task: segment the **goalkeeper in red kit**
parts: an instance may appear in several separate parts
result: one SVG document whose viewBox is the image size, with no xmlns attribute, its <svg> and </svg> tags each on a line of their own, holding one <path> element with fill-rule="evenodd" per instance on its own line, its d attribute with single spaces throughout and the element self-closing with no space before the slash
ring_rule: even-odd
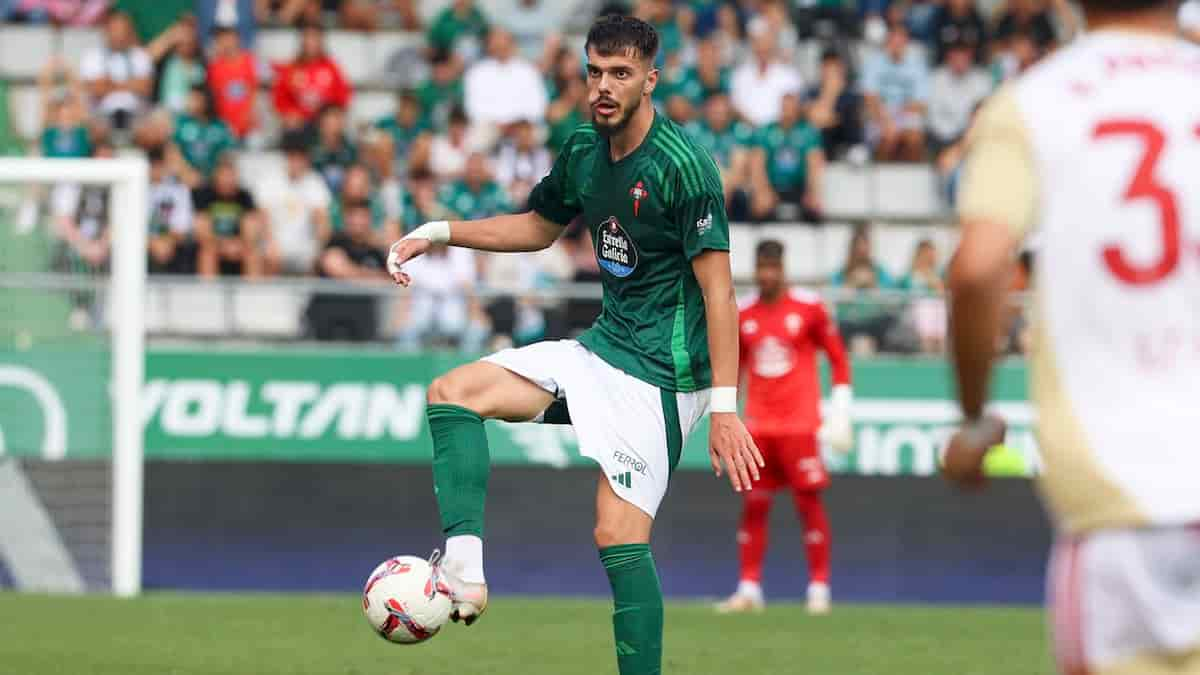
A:
<svg viewBox="0 0 1200 675">
<path fill-rule="evenodd" d="M 830 532 L 820 493 L 830 482 L 819 451 L 822 441 L 839 451 L 848 451 L 852 443 L 850 370 L 845 348 L 834 323 L 817 294 L 788 288 L 785 281 L 782 243 L 767 239 L 757 246 L 755 276 L 758 292 L 740 303 L 740 361 L 745 380 L 745 422 L 767 464 L 745 495 L 737 536 L 740 560 L 740 576 L 737 591 L 717 608 L 723 612 L 755 611 L 763 608 L 762 564 L 767 544 L 768 516 L 776 490 L 789 488 L 803 527 L 809 571 L 808 609 L 812 614 L 829 611 Z M 816 351 L 824 351 L 832 369 L 831 403 L 823 425 L 820 410 L 821 396 Z"/>
</svg>

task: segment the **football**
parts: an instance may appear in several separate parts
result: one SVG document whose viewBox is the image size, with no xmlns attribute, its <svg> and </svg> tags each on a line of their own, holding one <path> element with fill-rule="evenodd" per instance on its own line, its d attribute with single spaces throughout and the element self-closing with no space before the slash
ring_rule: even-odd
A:
<svg viewBox="0 0 1200 675">
<path fill-rule="evenodd" d="M 363 589 L 362 602 L 363 613 L 373 630 L 392 643 L 413 644 L 425 641 L 436 635 L 449 618 L 451 610 L 451 599 L 439 586 L 433 566 L 425 560 L 414 556 L 397 556 L 380 563 L 369 576 Z"/>
</svg>

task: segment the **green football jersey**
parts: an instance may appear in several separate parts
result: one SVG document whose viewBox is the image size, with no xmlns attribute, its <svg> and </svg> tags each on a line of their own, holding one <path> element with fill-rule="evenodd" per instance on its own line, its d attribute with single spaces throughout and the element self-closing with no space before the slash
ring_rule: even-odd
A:
<svg viewBox="0 0 1200 675">
<path fill-rule="evenodd" d="M 490 181 L 482 185 L 478 191 L 474 190 L 462 179 L 443 185 L 438 195 L 438 201 L 442 206 L 456 214 L 462 219 L 473 220 L 511 213 L 512 209 L 511 201 L 506 191 L 498 183 Z"/>
<path fill-rule="evenodd" d="M 749 125 L 737 121 L 729 123 L 724 129 L 714 130 L 704 119 L 693 121 L 687 125 L 686 129 L 700 147 L 709 152 L 718 165 L 727 168 L 731 166 L 734 149 L 750 147 L 755 144 L 755 130 Z"/>
<path fill-rule="evenodd" d="M 804 187 L 808 169 L 808 155 L 811 150 L 822 148 L 822 138 L 819 131 L 804 120 L 786 129 L 777 123 L 772 123 L 760 131 L 760 143 L 765 152 L 768 177 L 772 186 L 779 190 L 786 190 Z"/>
<path fill-rule="evenodd" d="M 580 215 L 590 232 L 602 276 L 604 293 L 601 314 L 578 341 L 606 362 L 632 376 L 670 391 L 694 391 L 712 386 L 705 307 L 702 293 L 689 261 L 706 250 L 729 250 L 729 231 L 719 172 L 708 153 L 664 115 L 658 114 L 641 146 L 618 162 L 612 162 L 608 140 L 588 125 L 581 126 L 566 143 L 550 174 L 535 187 L 528 202 L 533 210 L 550 221 L 565 225 Z"/>
<path fill-rule="evenodd" d="M 236 140 L 229 128 L 223 121 L 215 119 L 206 122 L 185 114 L 177 116 L 174 140 L 188 163 L 206 176 L 210 176 L 218 161 L 222 155 L 236 146 Z"/>
</svg>

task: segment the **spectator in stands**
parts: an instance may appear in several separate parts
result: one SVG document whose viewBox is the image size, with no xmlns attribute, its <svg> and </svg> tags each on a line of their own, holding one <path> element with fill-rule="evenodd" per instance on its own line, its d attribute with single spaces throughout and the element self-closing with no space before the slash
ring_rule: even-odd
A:
<svg viewBox="0 0 1200 675">
<path fill-rule="evenodd" d="M 937 153 L 958 140 L 965 133 L 974 108 L 991 92 L 992 78 L 981 69 L 973 67 L 973 48 L 969 43 L 961 42 L 948 46 L 945 63 L 934 71 L 930 88 L 928 125 L 931 148 Z"/>
<path fill-rule="evenodd" d="M 1017 34 L 1022 33 L 1029 35 L 1040 52 L 1048 51 L 1056 42 L 1056 33 L 1053 20 L 1044 0 L 1008 0 L 996 15 L 994 35 L 998 41 L 1007 41 Z"/>
<path fill-rule="evenodd" d="M 207 71 L 200 45 L 195 18 L 187 14 L 163 31 L 147 45 L 147 52 L 159 69 L 158 88 L 158 103 L 175 114 L 185 112 L 187 101 L 192 88 L 206 85 Z"/>
<path fill-rule="evenodd" d="M 370 208 L 372 240 L 377 247 L 385 249 L 400 236 L 400 222 L 389 216 L 389 211 L 384 205 L 379 192 L 372 184 L 369 170 L 361 164 L 353 164 L 346 169 L 341 190 L 337 198 L 330 203 L 330 222 L 333 233 L 344 229 L 344 210 L 350 205 L 365 201 Z"/>
<path fill-rule="evenodd" d="M 746 200 L 751 193 L 761 198 L 763 194 L 751 192 L 749 174 L 752 149 L 756 142 L 754 129 L 748 124 L 735 119 L 729 96 L 723 93 L 714 93 L 705 103 L 703 118 L 692 122 L 686 127 L 692 139 L 711 154 L 720 171 L 727 208 L 735 218 L 746 219 Z M 752 210 L 764 213 L 771 208 L 771 203 Z"/>
<path fill-rule="evenodd" d="M 633 4 L 633 15 L 651 24 L 659 35 L 660 45 L 659 58 L 669 64 L 673 58 L 678 58 L 683 46 L 683 38 L 675 19 L 675 11 L 671 0 L 636 0 Z"/>
<path fill-rule="evenodd" d="M 477 303 L 473 296 L 477 282 L 476 251 L 441 244 L 434 246 L 424 255 L 405 264 L 410 273 L 421 275 L 422 283 L 412 285 L 405 297 L 406 302 L 402 307 L 397 335 L 397 349 L 408 352 L 416 351 L 430 340 L 450 340 L 463 352 L 472 353 L 480 352 L 487 337 L 487 329 Z"/>
<path fill-rule="evenodd" d="M 379 27 L 380 17 L 380 5 L 374 0 L 324 0 L 325 7 L 335 9 L 338 16 L 338 25 L 342 28 L 349 30 L 364 31 L 374 31 Z"/>
<path fill-rule="evenodd" d="M 491 348 L 496 349 L 508 346 L 522 346 L 546 338 L 548 326 L 544 304 L 534 296 L 539 291 L 554 287 L 571 276 L 574 267 L 564 246 L 557 245 L 536 252 L 495 254 L 485 254 L 483 269 L 483 284 L 486 288 L 503 293 L 486 304 L 485 309 L 490 330 L 494 337 Z"/>
<path fill-rule="evenodd" d="M 148 151 L 147 156 L 150 166 L 148 196 L 149 207 L 148 258 L 148 271 L 153 273 L 193 274 L 196 266 L 196 247 L 192 236 L 193 218 L 193 208 L 191 192 L 174 174 L 169 165 L 163 148 Z"/>
<path fill-rule="evenodd" d="M 254 47 L 257 27 L 254 0 L 196 0 L 195 7 L 200 36 L 215 36 L 217 32 L 226 27 L 237 31 L 240 43 L 250 50 Z"/>
<path fill-rule="evenodd" d="M 92 145 L 85 122 L 86 114 L 82 88 L 70 67 L 63 59 L 55 56 L 46 63 L 39 74 L 38 84 L 43 110 L 43 130 L 41 134 L 41 153 L 44 158 L 82 158 L 92 155 Z M 63 81 L 61 86 L 57 86 L 55 81 L 60 75 Z"/>
<path fill-rule="evenodd" d="M 776 41 L 779 57 L 787 62 L 795 62 L 799 44 L 799 38 L 796 26 L 789 14 L 788 2 L 784 0 L 758 0 L 757 15 L 751 17 L 750 21 L 760 20 L 766 23 L 769 29 L 777 36 Z"/>
<path fill-rule="evenodd" d="M 190 89 L 185 112 L 175 119 L 173 141 L 183 160 L 183 164 L 179 166 L 180 178 L 192 188 L 197 188 L 208 181 L 222 156 L 233 149 L 237 143 L 232 132 L 224 122 L 215 116 L 215 105 L 211 94 L 203 85 Z"/>
<path fill-rule="evenodd" d="M 256 185 L 255 200 L 262 209 L 266 225 L 265 232 L 269 250 L 280 262 L 281 272 L 288 274 L 309 274 L 314 272 L 315 258 L 322 245 L 330 239 L 329 211 L 332 197 L 323 179 L 311 168 L 306 140 L 301 132 L 289 132 L 284 135 L 281 146 L 285 159 L 284 167 L 263 177 Z"/>
<path fill-rule="evenodd" d="M 55 267 L 61 271 L 94 273 L 107 268 L 110 252 L 110 236 L 109 207 L 110 191 L 107 185 L 82 185 L 74 183 L 64 183 L 55 186 L 51 198 L 55 237 L 63 243 Z M 111 158 L 116 155 L 112 145 L 101 142 L 94 145 L 92 158 Z"/>
<path fill-rule="evenodd" d="M 438 202 L 438 186 L 436 178 L 432 173 L 424 170 L 410 171 L 406 190 L 404 195 L 402 220 L 406 231 L 410 231 L 421 224 L 432 221 L 452 219 L 456 216 Z"/>
<path fill-rule="evenodd" d="M 435 50 L 430 59 L 431 77 L 420 84 L 417 89 L 416 95 L 431 127 L 440 130 L 444 129 L 448 123 L 450 113 L 454 108 L 462 105 L 464 94 L 464 86 L 461 74 L 461 64 L 451 51 L 445 50 Z"/>
<path fill-rule="evenodd" d="M 104 21 L 105 44 L 85 53 L 80 66 L 80 75 L 90 94 L 94 111 L 108 118 L 114 129 L 125 131 L 132 129 L 134 118 L 149 105 L 152 86 L 153 66 L 148 55 L 137 42 L 132 23 L 127 15 L 119 11 L 111 11 Z"/>
<path fill-rule="evenodd" d="M 852 149 L 863 147 L 864 133 L 862 118 L 863 110 L 863 97 L 850 82 L 845 61 L 837 48 L 827 48 L 821 55 L 820 82 L 808 89 L 806 96 L 808 104 L 808 118 L 810 123 L 821 131 L 826 157 L 832 159 L 842 157 Z"/>
<path fill-rule="evenodd" d="M 461 220 L 472 220 L 510 213 L 513 209 L 509 194 L 493 179 L 486 155 L 475 151 L 469 155 L 462 178 L 445 184 L 439 192 L 439 201 L 445 208 L 457 214 Z"/>
<path fill-rule="evenodd" d="M 694 64 L 681 69 L 679 77 L 673 81 L 665 81 L 661 76 L 655 91 L 657 100 L 670 101 L 674 96 L 684 97 L 692 106 L 702 107 L 709 97 L 718 93 L 728 94 L 730 90 L 731 72 L 722 62 L 719 45 L 715 39 L 710 38 L 696 42 L 695 53 L 696 59 Z"/>
<path fill-rule="evenodd" d="M 257 127 L 255 104 L 257 99 L 258 76 L 257 65 L 253 54 L 243 49 L 238 32 L 232 28 L 224 27 L 217 29 L 214 36 L 212 52 L 208 68 L 208 86 L 214 100 L 216 115 L 229 126 L 236 138 L 243 140 Z"/>
<path fill-rule="evenodd" d="M 275 109 L 286 129 L 300 129 L 314 123 L 321 111 L 329 106 L 344 108 L 348 106 L 352 95 L 352 89 L 337 63 L 325 52 L 323 28 L 316 24 L 307 24 L 301 31 L 299 52 L 292 62 L 275 64 L 275 80 L 273 86 L 273 100 Z"/>
<path fill-rule="evenodd" d="M 975 64 L 985 63 L 988 43 L 988 32 L 986 24 L 972 0 L 947 0 L 939 8 L 933 20 L 931 46 L 933 50 L 935 64 L 942 64 L 951 45 L 967 44 L 972 48 Z"/>
<path fill-rule="evenodd" d="M 431 49 L 461 53 L 467 61 L 473 61 L 481 51 L 480 47 L 489 27 L 488 21 L 473 0 L 453 0 L 452 4 L 441 11 L 430 25 L 427 35 L 427 41 Z"/>
<path fill-rule="evenodd" d="M 555 59 L 551 77 L 553 94 L 553 99 L 547 109 L 546 118 L 549 128 L 547 144 L 555 154 L 579 125 L 586 123 L 590 118 L 581 61 L 575 50 L 563 47 L 559 52 Z"/>
<path fill-rule="evenodd" d="M 455 178 L 462 174 L 471 148 L 468 139 L 468 126 L 466 114 L 460 107 L 451 111 L 445 133 L 436 135 L 432 140 L 431 153 L 431 170 L 442 180 Z"/>
<path fill-rule="evenodd" d="M 231 158 L 226 155 L 214 169 L 211 184 L 193 192 L 193 203 L 195 211 L 194 230 L 198 246 L 197 269 L 200 276 L 239 275 L 247 278 L 261 276 L 263 269 L 263 257 L 259 246 L 261 224 L 255 201 L 249 192 L 240 185 L 236 169 Z"/>
<path fill-rule="evenodd" d="M 853 351 L 860 353 L 874 352 L 884 344 L 895 320 L 885 303 L 871 296 L 874 292 L 895 288 L 893 280 L 883 267 L 873 259 L 869 228 L 865 225 L 859 225 L 855 229 L 850 241 L 844 266 L 831 279 L 831 285 L 836 288 L 854 291 L 854 295 L 838 302 L 836 311 L 839 327 Z"/>
<path fill-rule="evenodd" d="M 133 129 L 132 140 L 135 147 L 145 152 L 155 149 L 167 149 L 171 142 L 174 126 L 174 115 L 164 108 L 155 108 L 143 115 L 137 120 Z M 174 167 L 179 167 L 172 160 Z"/>
<path fill-rule="evenodd" d="M 538 142 L 536 129 L 530 121 L 521 121 L 514 125 L 510 139 L 501 144 L 494 163 L 496 168 L 496 179 L 510 197 L 513 205 L 523 208 L 532 189 L 541 179 L 549 173 L 553 163 L 553 159 L 548 150 Z"/>
<path fill-rule="evenodd" d="M 395 113 L 380 118 L 374 124 L 375 129 L 388 133 L 393 138 L 393 145 L 397 159 L 404 157 L 408 154 L 409 149 L 418 136 L 429 131 L 428 121 L 423 113 L 420 101 L 412 90 L 405 90 L 398 93 Z"/>
<path fill-rule="evenodd" d="M 557 42 L 557 30 L 564 22 L 566 18 L 564 11 L 570 9 L 569 5 L 549 0 L 508 0 L 496 14 L 495 18 L 497 22 L 510 32 L 518 45 L 522 56 L 529 61 L 537 61 L 544 55 L 544 44 L 548 41 Z"/>
<path fill-rule="evenodd" d="M 310 153 L 313 167 L 321 174 L 332 193 L 340 191 L 344 173 L 348 167 L 356 163 L 358 159 L 357 147 L 351 142 L 346 130 L 346 113 L 341 107 L 330 105 L 320 111 L 317 121 L 317 139 Z"/>
<path fill-rule="evenodd" d="M 910 302 L 909 310 L 910 318 L 920 344 L 921 351 L 927 353 L 940 353 L 944 348 L 947 326 L 946 304 L 942 296 L 944 292 L 944 283 L 939 268 L 937 248 L 931 239 L 921 239 L 915 248 L 909 272 L 900 282 L 899 287 L 912 293 L 921 295 Z"/>
<path fill-rule="evenodd" d="M 798 214 L 805 222 L 821 222 L 823 179 L 826 161 L 820 132 L 804 119 L 799 94 L 787 94 L 783 99 L 780 120 L 759 131 L 759 142 L 762 147 L 767 176 L 774 199 L 784 208 L 777 215 L 781 220 L 793 220 Z"/>
<path fill-rule="evenodd" d="M 756 126 L 762 126 L 778 120 L 783 96 L 801 90 L 803 83 L 798 71 L 791 65 L 778 59 L 776 43 L 777 36 L 764 21 L 752 23 L 751 34 L 751 55 L 734 71 L 731 82 L 732 100 L 737 111 L 742 118 Z"/>
<path fill-rule="evenodd" d="M 539 121 L 544 119 L 548 103 L 546 91 L 540 72 L 534 65 L 517 54 L 511 34 L 502 28 L 494 27 L 489 31 L 487 39 L 488 57 L 477 62 L 467 70 L 464 82 L 464 105 L 469 119 L 473 125 L 504 128 L 520 120 Z"/>
<path fill-rule="evenodd" d="M 346 205 L 344 230 L 334 234 L 319 257 L 317 265 L 318 275 L 324 278 L 357 283 L 378 282 L 382 288 L 390 278 L 386 270 L 386 255 L 374 244 L 371 228 L 371 208 L 366 202 L 360 201 Z M 317 340 L 366 341 L 377 339 L 378 334 L 377 298 L 371 295 L 317 294 L 311 300 L 306 313 L 310 331 Z"/>
<path fill-rule="evenodd" d="M 403 216 L 404 190 L 402 178 L 398 170 L 400 163 L 394 150 L 394 141 L 391 135 L 373 128 L 365 134 L 362 141 L 364 160 L 377 198 L 382 206 L 385 218 L 389 222 L 402 223 Z M 401 230 L 397 229 L 395 233 L 398 237 Z M 385 242 L 390 245 L 393 240 Z"/>
<path fill-rule="evenodd" d="M 921 161 L 925 155 L 924 127 L 930 76 L 929 70 L 921 56 L 910 49 L 908 33 L 903 24 L 896 23 L 891 26 L 888 32 L 884 51 L 874 51 L 865 61 L 863 76 L 863 89 L 866 96 L 867 109 L 876 143 L 876 157 L 882 161 Z"/>
</svg>

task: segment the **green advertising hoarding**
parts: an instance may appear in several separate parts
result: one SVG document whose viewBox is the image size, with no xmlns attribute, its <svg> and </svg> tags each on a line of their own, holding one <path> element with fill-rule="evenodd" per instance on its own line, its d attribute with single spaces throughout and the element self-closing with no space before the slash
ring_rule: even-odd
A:
<svg viewBox="0 0 1200 675">
<path fill-rule="evenodd" d="M 402 355 L 379 350 L 179 350 L 158 348 L 148 352 L 142 409 L 148 459 L 384 462 L 425 463 L 430 461 L 430 441 L 424 418 L 425 387 L 435 376 L 464 361 L 461 357 L 443 354 Z M 16 455 L 87 458 L 107 455 L 111 436 L 107 397 L 107 355 L 102 352 L 37 352 L 0 352 L 0 452 Z M 870 359 L 854 362 L 856 450 L 844 455 L 825 453 L 833 472 L 892 475 L 927 475 L 936 471 L 936 456 L 958 417 L 948 370 L 940 360 Z M 497 464 L 584 465 L 569 427 L 488 422 L 492 459 Z M 1025 472 L 1037 471 L 1036 444 L 1031 430 L 1032 412 L 1025 398 L 1025 369 L 1022 362 L 1001 365 L 995 384 L 996 409 L 1010 422 L 1009 449 L 1024 458 Z M 702 423 L 685 448 L 680 468 L 708 470 L 706 424 Z"/>
</svg>

